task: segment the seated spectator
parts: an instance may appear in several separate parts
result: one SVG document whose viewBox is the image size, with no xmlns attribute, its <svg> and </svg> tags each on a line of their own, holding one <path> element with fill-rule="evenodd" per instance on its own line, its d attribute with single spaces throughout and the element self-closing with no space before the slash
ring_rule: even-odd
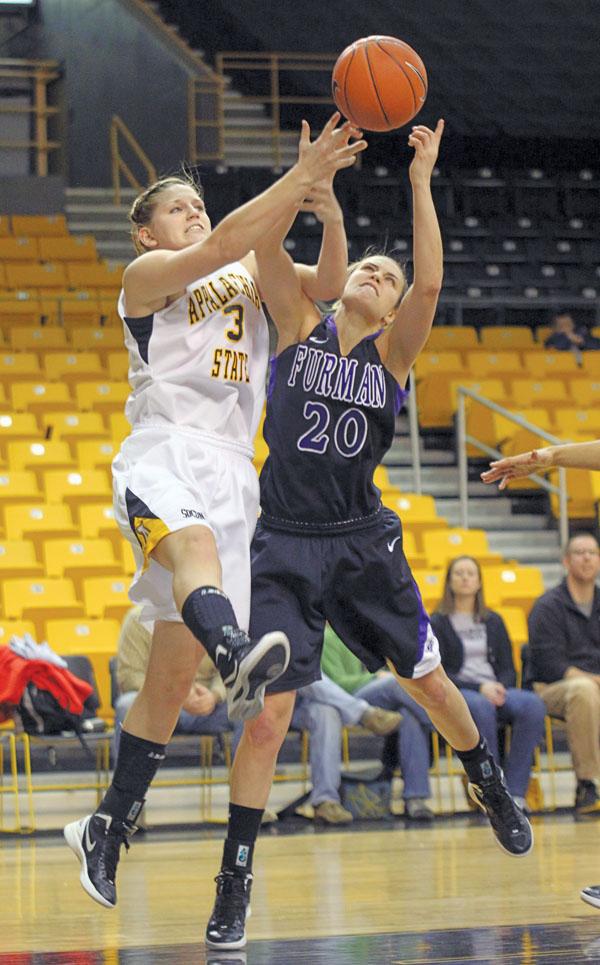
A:
<svg viewBox="0 0 600 965">
<path fill-rule="evenodd" d="M 583 351 L 600 349 L 600 339 L 592 336 L 587 326 L 576 326 L 574 319 L 569 313 L 557 313 L 552 320 L 552 332 L 545 341 L 545 347 L 565 351 L 573 351 L 577 354 Z"/>
<path fill-rule="evenodd" d="M 566 720 L 567 737 L 577 781 L 574 810 L 581 815 L 600 812 L 600 802 L 596 783 L 600 777 L 600 593 L 596 583 L 600 570 L 600 550 L 597 540 L 590 534 L 580 533 L 570 538 L 565 548 L 562 561 L 567 575 L 558 586 L 546 592 L 536 601 L 529 615 L 530 670 L 536 692 L 540 694 L 549 714 Z"/>
<path fill-rule="evenodd" d="M 116 757 L 121 729 L 127 713 L 143 683 L 150 655 L 152 636 L 152 628 L 141 622 L 139 618 L 141 607 L 134 607 L 125 616 L 117 645 L 117 678 L 119 694 L 115 702 L 115 731 L 114 752 Z M 181 711 L 174 733 L 179 734 L 217 735 L 234 729 L 227 716 L 224 685 L 214 665 L 208 656 L 203 656 L 190 691 Z"/>
<path fill-rule="evenodd" d="M 545 706 L 534 692 L 517 689 L 511 642 L 501 616 L 485 606 L 480 565 L 472 557 L 462 556 L 452 560 L 447 569 L 443 597 L 431 620 L 434 631 L 439 641 L 442 663 L 449 677 L 459 688 L 482 735 L 486 740 L 496 762 L 500 763 L 498 727 L 511 726 L 510 748 L 504 762 L 506 782 L 515 801 L 522 809 L 526 809 L 525 799 L 529 782 L 534 749 L 544 736 Z"/>
<path fill-rule="evenodd" d="M 430 793 L 429 775 L 430 757 L 429 735 L 432 729 L 432 725 L 426 712 L 404 690 L 394 675 L 390 671 L 369 672 L 352 652 L 348 650 L 331 627 L 326 627 L 322 660 L 322 667 L 326 674 L 349 694 L 368 703 L 400 712 L 402 716 L 402 724 L 397 733 L 387 740 L 384 755 L 384 763 L 390 775 L 398 764 L 403 778 L 404 815 L 410 819 L 424 821 L 432 820 L 434 815 L 427 803 Z"/>
<path fill-rule="evenodd" d="M 312 791 L 308 803 L 313 808 L 315 820 L 330 824 L 345 824 L 353 821 L 353 815 L 341 804 L 340 791 L 342 760 L 342 727 L 360 724 L 378 735 L 386 735 L 399 728 L 402 718 L 399 713 L 370 705 L 366 700 L 352 697 L 324 674 L 322 679 L 299 690 L 291 723 L 291 728 L 309 731 L 309 755 L 311 770 Z M 299 814 L 305 813 L 300 807 Z"/>
</svg>

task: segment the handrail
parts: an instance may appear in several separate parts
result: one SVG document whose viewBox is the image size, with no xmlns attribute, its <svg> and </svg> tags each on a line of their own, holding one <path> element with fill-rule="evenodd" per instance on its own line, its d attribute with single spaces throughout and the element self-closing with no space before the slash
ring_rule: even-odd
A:
<svg viewBox="0 0 600 965">
<path fill-rule="evenodd" d="M 468 529 L 468 472 L 467 443 L 472 445 L 488 455 L 502 458 L 502 452 L 491 448 L 466 432 L 466 413 L 465 398 L 467 397 L 502 416 L 520 427 L 532 432 L 551 444 L 559 444 L 561 440 L 522 417 L 465 386 L 458 386 L 457 440 L 459 473 L 459 489 L 461 526 Z M 565 545 L 568 539 L 569 531 L 567 506 L 568 498 L 566 482 L 566 471 L 561 467 L 558 471 L 558 487 L 536 474 L 530 477 L 548 492 L 559 493 L 559 527 L 561 544 Z"/>
<path fill-rule="evenodd" d="M 53 60 L 31 60 L 12 58 L 0 58 L 0 90 L 5 81 L 12 95 L 17 92 L 22 94 L 27 102 L 22 104 L 13 97 L 4 98 L 0 111 L 0 115 L 30 115 L 31 121 L 26 125 L 22 138 L 11 136 L 8 125 L 4 125 L 0 145 L 1 150 L 16 150 L 24 153 L 30 164 L 29 157 L 33 159 L 36 175 L 42 177 L 49 175 L 49 154 L 60 149 L 62 143 L 57 139 L 50 139 L 49 123 L 50 118 L 61 113 L 61 108 L 48 104 L 49 86 L 61 77 L 61 69 L 59 63 Z"/>
<path fill-rule="evenodd" d="M 129 182 L 129 185 L 139 191 L 144 187 L 134 175 L 129 166 L 121 156 L 119 142 L 119 135 L 122 135 L 127 143 L 144 167 L 147 175 L 147 184 L 151 183 L 157 179 L 156 169 L 134 136 L 120 116 L 113 114 L 110 127 L 110 141 L 112 176 L 114 196 L 114 203 L 117 205 L 121 204 L 121 190 L 120 175 L 123 173 Z"/>
</svg>

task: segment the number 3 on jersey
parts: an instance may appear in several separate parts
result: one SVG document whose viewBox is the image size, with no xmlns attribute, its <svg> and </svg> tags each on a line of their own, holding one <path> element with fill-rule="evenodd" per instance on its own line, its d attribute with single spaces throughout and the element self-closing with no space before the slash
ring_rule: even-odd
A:
<svg viewBox="0 0 600 965">
<path fill-rule="evenodd" d="M 303 414 L 305 419 L 312 423 L 305 433 L 298 439 L 297 446 L 299 450 L 319 454 L 325 454 L 332 436 L 337 451 L 345 458 L 350 458 L 358 454 L 363 447 L 367 437 L 368 427 L 366 417 L 360 409 L 349 409 L 342 413 L 329 434 L 328 431 L 331 419 L 329 410 L 325 404 L 319 402 L 307 401 L 304 407 Z"/>
<path fill-rule="evenodd" d="M 243 335 L 244 329 L 244 309 L 242 305 L 236 304 L 227 306 L 223 310 L 223 315 L 232 316 L 233 322 L 233 327 L 226 330 L 225 334 L 228 339 L 235 342 L 240 341 Z"/>
</svg>

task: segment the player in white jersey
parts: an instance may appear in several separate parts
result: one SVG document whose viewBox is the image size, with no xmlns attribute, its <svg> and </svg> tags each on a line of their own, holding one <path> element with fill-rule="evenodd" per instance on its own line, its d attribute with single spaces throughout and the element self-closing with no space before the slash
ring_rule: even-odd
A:
<svg viewBox="0 0 600 965">
<path fill-rule="evenodd" d="M 200 188 L 184 178 L 164 178 L 139 195 L 131 210 L 132 234 L 139 257 L 126 268 L 119 305 L 129 352 L 132 393 L 125 410 L 133 429 L 113 463 L 116 516 L 122 531 L 133 546 L 138 566 L 131 592 L 132 600 L 143 604 L 142 619 L 154 622 L 153 643 L 145 682 L 125 720 L 112 783 L 95 813 L 64 828 L 66 840 L 81 862 L 80 882 L 91 897 L 108 908 L 116 905 L 115 873 L 122 843 L 127 846 L 146 793 L 161 761 L 199 663 L 206 650 L 214 661 L 228 689 L 229 718 L 246 719 L 260 713 L 266 684 L 286 670 L 290 645 L 282 632 L 269 632 L 253 643 L 248 636 L 250 577 L 249 546 L 258 514 L 258 480 L 251 462 L 253 441 L 263 403 L 268 351 L 267 324 L 261 306 L 253 247 L 303 200 L 314 183 L 351 164 L 366 144 L 350 124 L 335 128 L 341 115 L 335 114 L 312 144 L 308 125 L 303 121 L 298 162 L 265 192 L 230 214 L 212 231 Z M 337 295 L 343 284 L 345 261 L 338 254 L 345 232 L 340 218 L 325 227 L 318 267 L 297 266 L 303 289 L 324 300 Z"/>
</svg>

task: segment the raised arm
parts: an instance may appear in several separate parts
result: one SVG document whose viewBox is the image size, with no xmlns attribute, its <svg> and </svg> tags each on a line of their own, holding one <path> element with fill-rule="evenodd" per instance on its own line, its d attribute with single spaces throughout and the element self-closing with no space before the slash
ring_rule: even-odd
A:
<svg viewBox="0 0 600 965">
<path fill-rule="evenodd" d="M 444 128 L 444 120 L 439 120 L 434 131 L 422 125 L 414 126 L 407 142 L 416 151 L 409 169 L 413 200 L 413 281 L 401 303 L 394 324 L 389 332 L 386 365 L 401 385 L 405 384 L 411 367 L 427 339 L 431 329 L 443 280 L 443 252 L 441 234 L 431 191 L 431 175 L 438 155 L 440 142 Z"/>
<path fill-rule="evenodd" d="M 333 177 L 315 184 L 311 189 L 309 198 L 300 206 L 300 210 L 313 212 L 324 227 L 318 262 L 315 267 L 296 263 L 296 271 L 300 278 L 302 289 L 311 301 L 329 301 L 341 296 L 347 277 L 348 263 L 348 245 L 342 210 L 335 195 L 333 187 Z"/>
<path fill-rule="evenodd" d="M 525 477 L 534 473 L 556 467 L 600 470 L 600 439 L 584 443 L 569 443 L 546 447 L 491 462 L 490 469 L 481 474 L 481 479 L 487 484 L 499 482 L 499 488 L 504 489 L 510 480 Z"/>
<path fill-rule="evenodd" d="M 323 177 L 331 177 L 338 169 L 352 165 L 356 154 L 363 148 L 364 142 L 358 141 L 351 144 L 335 132 L 340 115 L 335 113 L 314 142 L 310 142 L 310 128 L 303 120 L 301 140 L 303 147 L 297 163 L 281 178 L 261 194 L 227 216 L 206 239 L 180 250 L 159 250 L 147 252 L 129 265 L 124 274 L 124 283 L 128 299 L 149 304 L 182 290 L 192 281 L 246 255 L 277 220 L 287 217 L 290 210 L 301 203 L 311 185 Z"/>
</svg>

